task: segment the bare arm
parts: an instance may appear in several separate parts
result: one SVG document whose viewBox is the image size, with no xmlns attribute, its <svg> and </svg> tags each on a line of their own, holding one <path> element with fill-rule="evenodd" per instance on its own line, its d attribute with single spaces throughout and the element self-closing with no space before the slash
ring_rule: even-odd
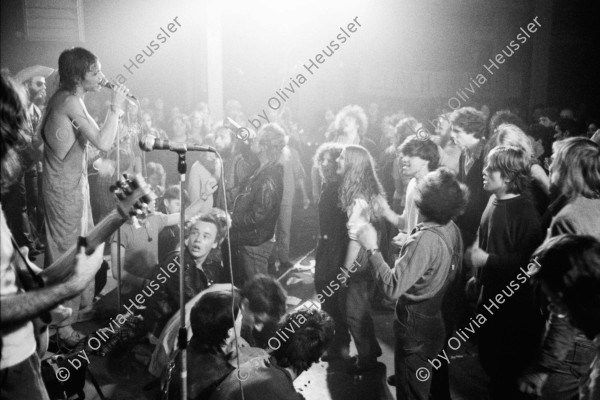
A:
<svg viewBox="0 0 600 400">
<path fill-rule="evenodd" d="M 121 252 L 120 256 L 121 260 L 120 267 L 121 265 L 121 278 L 122 282 L 126 281 L 139 286 L 143 286 L 144 278 L 139 277 L 129 273 L 122 268 L 124 266 L 125 258 L 125 253 L 126 251 L 124 246 L 121 246 Z M 117 262 L 117 252 L 118 246 L 117 242 L 111 242 L 111 269 L 112 275 L 115 280 L 118 279 L 118 269 L 119 265 Z"/>
<path fill-rule="evenodd" d="M 209 212 L 212 208 L 212 201 L 206 201 L 200 198 L 184 210 L 187 217 L 190 217 L 200 213 L 205 213 Z M 174 225 L 179 224 L 180 220 L 180 213 L 173 213 L 167 215 L 167 221 L 165 226 L 170 226 Z"/>
<path fill-rule="evenodd" d="M 75 129 L 83 134 L 94 146 L 103 151 L 108 152 L 111 148 L 117 134 L 119 118 L 123 113 L 122 104 L 128 91 L 124 86 L 120 85 L 113 93 L 111 104 L 104 123 L 100 130 L 97 125 L 86 109 L 81 99 L 76 96 L 70 96 L 66 101 L 66 113 Z"/>
<path fill-rule="evenodd" d="M 540 184 L 540 186 L 546 195 L 549 196 L 550 194 L 550 182 L 548 176 L 541 166 L 537 164 L 533 164 L 531 167 L 531 175 L 534 180 Z"/>
<path fill-rule="evenodd" d="M 84 249 L 81 249 L 75 260 L 76 265 L 73 276 L 65 282 L 57 285 L 28 292 L 4 296 L 0 299 L 0 316 L 3 326 L 9 326 L 21 323 L 30 320 L 45 311 L 53 308 L 66 299 L 73 297 L 83 291 L 89 282 L 93 279 L 101 264 L 104 248 L 104 244 L 98 246 L 92 255 L 86 257 Z"/>
</svg>

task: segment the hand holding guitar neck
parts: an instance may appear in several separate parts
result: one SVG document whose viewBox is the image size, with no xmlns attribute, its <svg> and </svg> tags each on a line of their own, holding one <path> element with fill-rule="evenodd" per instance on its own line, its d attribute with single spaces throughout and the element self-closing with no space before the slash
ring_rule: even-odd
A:
<svg viewBox="0 0 600 400">
<path fill-rule="evenodd" d="M 104 251 L 104 243 L 101 243 L 93 252 L 91 255 L 86 255 L 86 247 L 79 247 L 78 253 L 75 257 L 75 263 L 72 276 L 65 283 L 70 290 L 72 290 L 74 295 L 78 294 L 86 288 L 89 283 L 95 276 L 101 265 Z"/>
<path fill-rule="evenodd" d="M 80 237 L 77 243 L 50 266 L 41 271 L 27 259 L 27 252 L 17 248 L 17 254 L 14 258 L 14 262 L 21 281 L 25 287 L 26 291 L 35 291 L 46 286 L 52 286 L 60 291 L 60 300 L 71 298 L 82 292 L 89 283 L 93 279 L 101 264 L 104 250 L 104 242 L 128 219 L 144 213 L 147 208 L 146 204 L 157 197 L 140 175 L 131 179 L 125 175 L 112 189 L 119 200 L 117 208 L 90 231 L 86 238 Z M 38 353 L 41 357 L 46 351 L 48 342 L 47 325 L 52 320 L 63 319 L 68 316 L 68 309 L 60 306 L 51 310 L 44 311 L 33 320 L 38 346 Z"/>
</svg>

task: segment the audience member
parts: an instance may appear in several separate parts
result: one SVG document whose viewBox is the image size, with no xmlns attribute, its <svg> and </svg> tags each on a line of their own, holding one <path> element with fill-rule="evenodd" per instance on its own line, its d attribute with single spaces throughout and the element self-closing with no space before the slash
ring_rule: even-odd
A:
<svg viewBox="0 0 600 400">
<path fill-rule="evenodd" d="M 258 273 L 268 273 L 268 259 L 273 249 L 273 237 L 278 216 L 283 193 L 283 167 L 279 162 L 282 150 L 285 145 L 285 134 L 282 128 L 276 124 L 267 124 L 261 128 L 251 146 L 252 152 L 257 155 L 260 161 L 260 165 L 246 181 L 245 187 L 236 199 L 232 214 L 232 224 L 230 234 L 231 247 L 234 270 L 233 283 L 239 285 L 249 280 Z"/>
<path fill-rule="evenodd" d="M 257 365 L 251 361 L 238 370 L 228 375 L 211 396 L 210 400 L 233 399 L 262 400 L 276 400 L 304 399 L 304 397 L 296 391 L 293 385 L 294 380 L 320 358 L 332 339 L 334 331 L 332 319 L 323 311 L 311 309 L 302 309 L 288 315 L 281 325 L 280 329 L 289 326 L 295 328 L 295 333 L 286 340 L 282 340 L 279 347 L 273 350 L 270 362 Z"/>
<path fill-rule="evenodd" d="M 411 398 L 425 400 L 429 399 L 431 380 L 420 380 L 417 371 L 424 367 L 432 370 L 423 360 L 434 359 L 440 353 L 453 327 L 451 323 L 453 315 L 451 308 L 447 306 L 456 294 L 455 282 L 459 282 L 463 251 L 463 245 L 459 229 L 452 220 L 463 211 L 467 200 L 467 189 L 459 183 L 448 169 L 443 168 L 427 174 L 418 184 L 416 204 L 423 219 L 411 233 L 403 246 L 399 257 L 392 269 L 385 263 L 377 244 L 377 233 L 371 224 L 364 225 L 359 232 L 358 241 L 366 249 L 369 256 L 369 269 L 377 285 L 387 298 L 397 300 L 394 324 L 395 342 L 395 377 L 396 395 L 398 399 Z"/>
<path fill-rule="evenodd" d="M 492 315 L 479 330 L 479 355 L 481 363 L 490 380 L 490 394 L 492 399 L 518 399 L 522 397 L 517 387 L 517 379 L 533 358 L 535 348 L 541 338 L 543 322 L 533 303 L 531 287 L 519 277 L 520 270 L 525 268 L 532 252 L 541 242 L 543 237 L 538 214 L 529 199 L 521 195 L 526 186 L 530 163 L 528 155 L 520 147 L 498 146 L 488 154 L 483 172 L 483 188 L 492 194 L 482 217 L 477 239 L 470 253 L 471 262 L 477 273 L 476 283 L 479 288 L 478 313 L 489 316 L 489 311 L 505 296 L 501 307 L 493 308 Z"/>
</svg>

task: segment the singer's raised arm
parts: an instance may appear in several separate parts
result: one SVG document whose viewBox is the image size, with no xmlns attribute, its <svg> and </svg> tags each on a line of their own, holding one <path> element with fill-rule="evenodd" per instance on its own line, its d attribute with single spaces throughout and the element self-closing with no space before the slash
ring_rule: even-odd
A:
<svg viewBox="0 0 600 400">
<path fill-rule="evenodd" d="M 112 94 L 111 104 L 109 106 L 109 111 L 101 128 L 99 128 L 95 121 L 89 114 L 81 98 L 77 96 L 68 96 L 65 100 L 65 111 L 75 131 L 84 135 L 94 146 L 103 151 L 109 151 L 113 145 L 118 129 L 118 124 L 119 118 L 123 113 L 122 106 L 126 96 L 128 89 L 121 85 Z"/>
</svg>

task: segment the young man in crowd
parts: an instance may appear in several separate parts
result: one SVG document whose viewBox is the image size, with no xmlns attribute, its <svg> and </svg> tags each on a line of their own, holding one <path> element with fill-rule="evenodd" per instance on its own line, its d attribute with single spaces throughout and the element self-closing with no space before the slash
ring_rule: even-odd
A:
<svg viewBox="0 0 600 400">
<path fill-rule="evenodd" d="M 334 332 L 333 321 L 324 311 L 312 309 L 303 308 L 288 315 L 280 326 L 281 330 L 285 327 L 293 327 L 295 330 L 294 334 L 289 335 L 289 339 L 279 341 L 279 345 L 271 354 L 270 362 L 258 363 L 251 361 L 242 366 L 239 370 L 229 374 L 214 392 L 210 399 L 215 400 L 245 399 L 250 400 L 300 400 L 305 398 L 294 389 L 293 382 L 302 372 L 308 370 L 313 363 L 318 362 L 333 337 Z"/>
<path fill-rule="evenodd" d="M 583 383 L 580 387 L 579 400 L 592 400 L 600 398 L 600 242 L 592 236 L 567 234 L 551 238 L 536 250 L 532 257 L 540 268 L 539 272 L 534 276 L 554 309 L 570 321 L 572 325 L 583 332 L 589 340 L 594 341 L 596 349 L 596 356 L 588 372 L 581 377 Z"/>
<path fill-rule="evenodd" d="M 280 283 L 275 279 L 266 275 L 257 275 L 243 287 L 240 293 L 241 298 L 242 322 L 242 336 L 244 340 L 239 342 L 241 348 L 240 360 L 253 355 L 255 351 L 248 351 L 251 346 L 266 348 L 268 339 L 273 335 L 281 318 L 284 314 L 286 309 L 286 294 Z M 160 334 L 158 344 L 153 353 L 149 368 L 150 373 L 156 377 L 160 376 L 177 348 L 177 336 L 180 325 L 180 315 L 176 313 L 169 320 Z M 215 284 L 201 292 L 186 303 L 186 323 L 188 339 L 193 335 L 190 328 L 190 312 L 195 303 L 204 295 L 213 291 L 226 291 L 231 292 L 232 288 L 231 284 Z M 256 339 L 263 330 L 268 331 L 266 340 L 261 340 L 257 343 Z M 269 327 L 275 326 L 275 330 Z"/>
<path fill-rule="evenodd" d="M 193 336 L 189 344 L 187 352 L 187 391 L 189 399 L 207 399 L 221 382 L 234 368 L 230 363 L 232 354 L 235 354 L 236 339 L 241 337 L 242 316 L 240 298 L 238 292 L 220 291 L 207 293 L 199 299 L 192 309 L 190 315 L 190 323 Z M 181 361 L 180 357 L 176 357 L 172 362 L 175 367 L 171 374 L 172 379 L 168 387 L 169 399 L 177 400 L 181 399 L 180 365 Z"/>
<path fill-rule="evenodd" d="M 180 223 L 180 213 L 165 214 L 155 211 L 155 200 L 148 205 L 148 215 L 142 218 L 138 218 L 138 227 L 131 221 L 121 227 L 120 244 L 117 240 L 117 233 L 113 235 L 111 246 L 111 267 L 113 278 L 117 279 L 119 266 L 117 248 L 121 246 L 120 257 L 122 288 L 122 294 L 127 298 L 131 295 L 136 295 L 144 286 L 145 281 L 152 278 L 154 269 L 159 262 L 159 233 L 166 227 L 170 227 Z M 186 215 L 190 216 L 209 211 L 204 208 L 204 203 L 199 201 L 186 208 Z"/>
<path fill-rule="evenodd" d="M 224 213 L 216 208 L 213 211 L 193 217 L 189 220 L 186 232 L 184 278 L 184 298 L 186 302 L 193 297 L 207 288 L 212 284 L 212 275 L 203 265 L 211 250 L 216 249 L 225 237 L 227 226 Z M 179 251 L 173 251 L 167 255 L 160 265 L 153 269 L 152 280 L 145 279 L 141 290 L 149 299 L 145 313 L 145 320 L 150 333 L 159 336 L 162 329 L 171 316 L 175 314 L 180 305 L 180 291 L 181 255 Z M 153 281 L 155 285 L 151 285 Z"/>
<path fill-rule="evenodd" d="M 490 194 L 484 190 L 481 179 L 484 165 L 486 130 L 486 120 L 484 114 L 472 107 L 463 107 L 452 112 L 450 116 L 451 129 L 451 135 L 454 141 L 461 150 L 461 155 L 459 161 L 458 179 L 469 188 L 469 198 L 465 212 L 456 222 L 461 230 L 465 249 L 474 243 L 481 218 Z"/>
<path fill-rule="evenodd" d="M 526 268 L 530 256 L 543 239 L 539 214 L 528 198 L 522 195 L 530 175 L 529 158 L 523 149 L 509 146 L 498 146 L 491 150 L 487 157 L 483 178 L 483 188 L 492 194 L 482 217 L 478 233 L 478 239 L 470 253 L 472 265 L 477 271 L 476 283 L 479 289 L 478 312 L 488 318 L 479 331 L 479 343 L 480 361 L 490 380 L 491 399 L 521 399 L 524 395 L 518 390 L 517 379 L 532 360 L 543 329 L 543 319 L 534 305 L 532 290 L 521 270 Z"/>
<path fill-rule="evenodd" d="M 430 172 L 438 168 L 440 159 L 438 147 L 430 138 L 423 140 L 415 135 L 411 135 L 398 148 L 399 156 L 401 160 L 402 174 L 411 178 L 406 189 L 406 196 L 405 207 L 402 215 L 398 215 L 388 207 L 385 209 L 384 216 L 389 222 L 400 230 L 400 234 L 394 238 L 395 244 L 400 248 L 405 240 L 410 234 L 420 221 L 419 212 L 415 202 L 416 188 L 419 182 Z"/>
<path fill-rule="evenodd" d="M 236 198 L 232 212 L 232 224 L 229 237 L 231 242 L 232 259 L 234 267 L 232 280 L 235 285 L 241 285 L 257 274 L 266 274 L 268 270 L 268 259 L 273 249 L 274 244 L 272 240 L 275 232 L 275 226 L 279 215 L 283 192 L 283 167 L 279 162 L 282 150 L 285 145 L 285 132 L 278 124 L 270 123 L 261 128 L 251 145 L 252 152 L 257 155 L 260 162 L 258 167 L 246 182 L 245 188 Z"/>
</svg>

